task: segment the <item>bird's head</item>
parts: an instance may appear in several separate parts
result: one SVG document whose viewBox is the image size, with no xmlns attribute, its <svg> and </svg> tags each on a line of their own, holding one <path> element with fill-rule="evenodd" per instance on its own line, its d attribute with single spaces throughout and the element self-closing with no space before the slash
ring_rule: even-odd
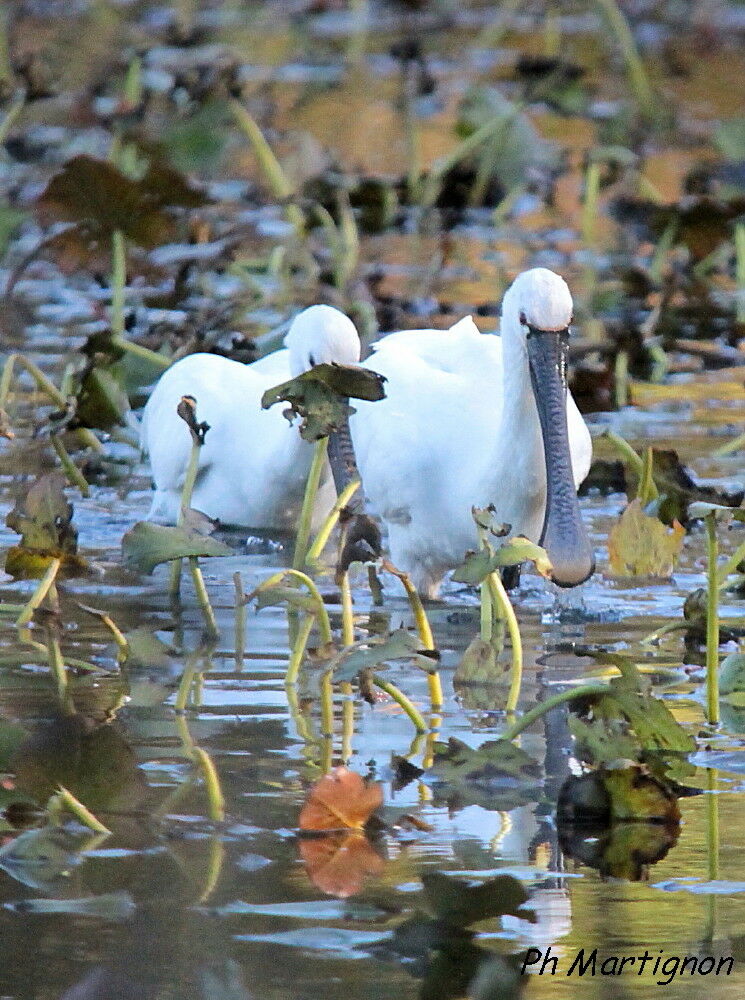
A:
<svg viewBox="0 0 745 1000">
<path fill-rule="evenodd" d="M 360 340 L 355 326 L 347 316 L 336 308 L 325 305 L 314 305 L 300 312 L 293 321 L 284 342 L 290 353 L 290 368 L 293 378 L 321 363 L 358 364 L 360 359 Z"/>
</svg>

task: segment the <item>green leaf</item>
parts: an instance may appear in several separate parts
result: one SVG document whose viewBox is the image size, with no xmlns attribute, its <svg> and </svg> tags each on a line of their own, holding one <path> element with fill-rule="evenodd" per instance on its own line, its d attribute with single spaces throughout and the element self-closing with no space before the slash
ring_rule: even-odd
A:
<svg viewBox="0 0 745 1000">
<path fill-rule="evenodd" d="M 291 422 L 297 414 L 301 416 L 300 434 L 306 440 L 312 442 L 326 436 L 339 427 L 354 410 L 348 405 L 347 398 L 357 398 L 369 401 L 376 401 L 385 397 L 383 386 L 385 378 L 375 372 L 359 366 L 333 364 L 319 364 L 299 376 L 266 391 L 262 397 L 262 408 L 267 408 L 281 401 L 289 401 L 290 407 L 284 414 Z"/>
<path fill-rule="evenodd" d="M 688 513 L 691 518 L 702 519 L 711 514 L 718 516 L 730 517 L 741 522 L 745 521 L 745 508 L 739 507 L 735 508 L 714 503 L 700 502 L 690 503 L 688 509 Z"/>
<path fill-rule="evenodd" d="M 489 574 L 497 569 L 518 565 L 527 562 L 533 562 L 540 575 L 549 579 L 553 568 L 545 550 L 525 537 L 520 535 L 502 543 L 493 553 L 487 549 L 467 553 L 464 563 L 453 572 L 452 580 L 474 586 L 478 585 L 484 581 Z"/>
<path fill-rule="evenodd" d="M 423 654 L 421 640 L 417 634 L 400 628 L 381 640 L 368 642 L 363 646 L 352 647 L 348 650 L 342 650 L 328 666 L 334 673 L 334 679 L 337 683 L 354 680 L 361 671 L 367 670 L 396 659 L 410 659 Z M 431 663 L 430 657 L 425 658 Z"/>
<path fill-rule="evenodd" d="M 718 124 L 714 131 L 714 142 L 724 157 L 731 162 L 745 160 L 745 118 L 725 120 Z"/>
<path fill-rule="evenodd" d="M 83 376 L 77 398 L 76 424 L 85 427 L 106 430 L 115 425 L 123 425 L 130 408 L 128 395 L 110 369 L 102 366 L 93 366 Z"/>
<path fill-rule="evenodd" d="M 256 611 L 269 606 L 288 605 L 315 614 L 317 610 L 317 600 L 305 590 L 289 587 L 275 587 L 267 589 L 260 589 L 255 593 Z"/>
<path fill-rule="evenodd" d="M 670 532 L 661 521 L 644 513 L 637 497 L 624 510 L 619 520 L 610 531 L 608 542 L 610 568 L 613 575 L 619 577 L 649 576 L 667 578 L 671 576 L 682 546 L 685 530 L 677 521 Z"/>
<path fill-rule="evenodd" d="M 745 653 L 734 652 L 728 655 L 722 662 L 719 669 L 719 691 L 721 696 L 727 696 L 737 693 L 745 693 Z"/>
<path fill-rule="evenodd" d="M 668 784 L 649 774 L 643 766 L 635 765 L 628 767 L 598 770 L 581 776 L 568 778 L 559 793 L 558 812 L 560 822 L 609 824 L 615 821 L 636 821 L 678 823 L 680 815 L 676 796 Z"/>
<path fill-rule="evenodd" d="M 129 568 L 149 575 L 156 566 L 161 563 L 180 558 L 197 557 L 218 557 L 232 555 L 233 551 L 230 547 L 219 541 L 185 527 L 165 526 L 147 522 L 138 522 L 122 537 L 122 553 L 124 564 Z"/>
<path fill-rule="evenodd" d="M 451 736 L 447 743 L 435 742 L 434 747 L 434 761 L 431 772 L 443 782 L 456 784 L 465 782 L 482 783 L 490 783 L 495 779 L 505 778 L 535 781 L 536 777 L 540 775 L 540 768 L 532 758 L 512 742 L 500 739 L 486 742 L 476 749 L 470 747 L 465 743 Z"/>
<path fill-rule="evenodd" d="M 475 885 L 465 880 L 434 871 L 423 874 L 422 881 L 427 904 L 437 918 L 455 927 L 464 928 L 483 920 L 496 918 L 508 914 L 536 922 L 534 911 L 521 910 L 529 897 L 523 885 L 511 875 L 500 875 Z"/>
</svg>

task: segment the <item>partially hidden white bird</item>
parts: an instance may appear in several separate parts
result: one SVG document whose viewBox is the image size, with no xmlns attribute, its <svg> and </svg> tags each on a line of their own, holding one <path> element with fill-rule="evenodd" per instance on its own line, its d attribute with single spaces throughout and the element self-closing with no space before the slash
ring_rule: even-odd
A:
<svg viewBox="0 0 745 1000">
<path fill-rule="evenodd" d="M 583 582 L 594 570 L 593 551 L 579 512 L 576 489 L 590 468 L 591 437 L 566 385 L 566 358 L 573 303 L 565 280 L 545 268 L 523 271 L 504 295 L 500 336 L 481 334 L 469 316 L 445 331 L 423 330 L 392 333 L 379 341 L 364 365 L 386 377 L 386 398 L 375 403 L 353 400 L 355 412 L 331 451 L 332 458 L 349 461 L 349 431 L 370 511 L 386 525 L 392 563 L 409 573 L 422 594 L 436 598 L 445 573 L 462 562 L 465 551 L 478 542 L 470 508 L 493 504 L 496 519 L 510 524 L 512 532 L 542 543 L 551 558 L 555 583 L 569 587 Z M 175 412 L 181 395 L 196 397 L 198 416 L 209 424 L 192 505 L 226 523 L 258 527 L 291 526 L 309 468 L 311 449 L 287 423 L 278 407 L 262 412 L 259 401 L 264 390 L 321 362 L 357 363 L 361 345 L 351 320 L 328 306 L 314 306 L 297 316 L 285 341 L 286 348 L 248 366 L 211 355 L 191 355 L 164 373 L 143 413 L 142 444 L 150 456 L 156 490 L 150 517 L 175 520 L 190 447 L 189 431 Z M 334 469 L 337 486 L 346 473 Z"/>
<path fill-rule="evenodd" d="M 580 514 L 576 490 L 589 471 L 592 451 L 589 431 L 567 387 L 567 349 L 574 304 L 566 281 L 546 268 L 535 268 L 519 274 L 503 298 L 500 337 L 481 333 L 469 316 L 446 331 L 425 330 L 395 333 L 381 339 L 365 364 L 386 377 L 386 399 L 375 403 L 356 402 L 350 424 L 356 458 L 371 511 L 386 522 L 391 559 L 396 566 L 409 572 L 421 594 L 436 597 L 445 572 L 462 563 L 466 549 L 475 547 L 476 533 L 471 506 L 494 505 L 496 520 L 545 547 L 553 565 L 553 581 L 568 588 L 584 582 L 594 571 L 594 553 Z"/>
<path fill-rule="evenodd" d="M 154 491 L 149 520 L 171 523 L 177 521 L 182 487 L 191 449 L 190 430 L 175 411 L 182 396 L 191 394 L 196 400 L 198 420 L 210 425 L 200 452 L 197 478 L 191 501 L 193 507 L 226 524 L 263 529 L 295 527 L 314 448 L 300 437 L 297 426 L 290 426 L 279 405 L 263 411 L 260 400 L 265 391 L 322 363 L 358 364 L 361 344 L 353 322 L 336 308 L 316 304 L 302 311 L 294 320 L 285 339 L 286 346 L 249 365 L 206 353 L 192 354 L 175 363 L 161 377 L 145 407 L 141 427 L 141 447 L 150 457 Z M 329 480 L 319 493 L 318 506 L 328 512 L 336 495 Z"/>
</svg>

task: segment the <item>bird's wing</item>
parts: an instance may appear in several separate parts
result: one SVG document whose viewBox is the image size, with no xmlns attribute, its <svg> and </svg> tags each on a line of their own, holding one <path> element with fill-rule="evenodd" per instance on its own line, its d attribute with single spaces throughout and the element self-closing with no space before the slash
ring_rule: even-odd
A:
<svg viewBox="0 0 745 1000">
<path fill-rule="evenodd" d="M 352 402 L 357 412 L 351 419 L 353 439 L 363 484 L 374 511 L 394 523 L 405 523 L 415 510 L 436 502 L 438 491 L 451 491 L 455 484 L 446 478 L 460 467 L 479 461 L 479 449 L 496 433 L 501 413 L 501 343 L 499 338 L 481 334 L 469 318 L 448 331 L 423 330 L 392 334 L 379 342 L 365 365 L 386 376 L 386 399 L 376 403 Z"/>
</svg>

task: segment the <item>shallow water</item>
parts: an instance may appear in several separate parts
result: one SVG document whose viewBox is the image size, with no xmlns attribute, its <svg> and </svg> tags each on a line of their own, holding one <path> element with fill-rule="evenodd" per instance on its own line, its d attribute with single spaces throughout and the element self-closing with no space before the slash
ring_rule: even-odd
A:
<svg viewBox="0 0 745 1000">
<path fill-rule="evenodd" d="M 698 740 L 697 768 L 684 782 L 705 793 L 682 798 L 680 831 L 616 829 L 613 844 L 575 843 L 585 862 L 571 859 L 554 819 L 558 789 L 576 765 L 563 712 L 554 712 L 521 737 L 521 745 L 542 767 L 534 784 L 448 798 L 427 775 L 398 788 L 390 761 L 394 754 L 422 765 L 430 749 L 393 702 L 355 703 L 347 763 L 384 784 L 383 830 L 365 861 L 373 872 L 349 898 L 334 896 L 297 836 L 299 809 L 325 763 L 342 763 L 342 698 L 337 696 L 332 744 L 322 735 L 312 665 L 295 701 L 283 685 L 289 645 L 284 610 L 249 611 L 244 661 L 236 664 L 233 573 L 239 571 L 245 592 L 289 560 L 291 547 L 253 543 L 247 555 L 242 534 L 230 536 L 236 555 L 203 564 L 221 634 L 208 644 L 191 586 L 185 579 L 180 605 L 169 602 L 164 566 L 143 580 L 120 567 L 120 539 L 149 510 L 148 472 L 130 448 L 107 443 L 108 462 L 86 500 L 71 493 L 81 550 L 93 565 L 92 574 L 61 585 L 63 653 L 102 668 L 69 681 L 77 715 L 63 718 L 43 656 L 20 642 L 10 616 L 0 615 L 0 744 L 26 733 L 16 764 L 18 786 L 43 803 L 60 782 L 80 796 L 113 832 L 100 838 L 70 826 L 40 843 L 7 822 L 0 831 L 17 856 L 0 855 L 0 995 L 4 1000 L 122 998 L 441 998 L 469 995 L 492 998 L 515 996 L 508 968 L 495 960 L 551 946 L 559 971 L 522 982 L 532 998 L 648 997 L 658 987 L 651 973 L 567 977 L 573 957 L 583 948 L 607 955 L 735 956 L 733 975 L 677 978 L 661 989 L 673 999 L 701 993 L 740 999 L 745 988 L 745 762 L 742 715 L 727 711 L 717 733 L 704 725 L 701 649 L 686 649 L 675 635 L 650 648 L 639 640 L 680 615 L 685 596 L 705 581 L 702 531 L 689 534 L 673 581 L 616 582 L 606 577 L 607 537 L 626 497 L 590 495 L 581 502 L 598 554 L 598 572 L 579 594 L 558 595 L 527 574 L 515 599 L 526 654 L 521 710 L 585 676 L 597 666 L 585 647 L 631 651 L 648 667 L 657 692 Z M 386 51 L 409 23 L 378 7 L 367 55 L 355 73 L 343 77 L 340 50 L 350 43 L 349 23 L 336 11 L 289 24 L 262 9 L 248 28 L 242 5 L 228 4 L 204 12 L 217 40 L 241 51 L 245 79 L 267 81 L 277 126 L 308 130 L 349 168 L 364 154 L 367 171 L 405 173 L 408 154 L 397 105 L 400 66 Z M 507 225 L 475 210 L 447 234 L 414 232 L 410 224 L 362 241 L 361 260 L 380 269 L 379 295 L 396 300 L 395 321 L 425 326 L 481 308 L 480 325 L 489 330 L 507 271 L 532 263 L 558 267 L 573 283 L 586 320 L 587 255 L 578 254 L 579 159 L 564 178 L 557 219 L 527 202 Z M 680 397 L 589 418 L 597 432 L 609 426 L 635 444 L 674 447 L 697 476 L 717 486 L 742 481 L 742 456 L 712 460 L 711 447 L 737 431 L 742 417 L 742 378 L 732 374 L 728 392 L 712 374 L 710 395 L 688 393 L 689 377 L 680 377 Z M 55 375 L 101 319 L 102 287 L 86 276 L 63 277 L 51 263 L 34 261 L 14 290 L 13 344 Z M 493 32 L 491 5 L 474 3 L 445 23 L 426 21 L 440 105 L 422 109 L 421 152 L 426 162 L 448 149 L 465 74 L 491 79 L 512 53 Z M 451 675 L 479 626 L 476 595 L 450 584 L 444 601 L 428 609 L 441 659 L 445 699 L 437 735 L 478 746 L 504 731 L 504 689 L 454 692 Z M 421 884 L 430 871 L 481 881 L 510 872 L 527 887 L 537 923 L 510 917 L 482 922 L 473 941 L 455 937 L 436 948 Z M 5 189 L 20 184 L 27 204 L 53 167 L 75 150 L 106 151 L 101 129 L 69 121 L 66 107 L 35 114 L 45 127 L 42 164 L 0 164 Z M 158 320 L 178 326 L 200 312 L 200 300 L 230 299 L 244 289 L 242 321 L 269 330 L 286 315 L 288 288 L 272 289 L 258 306 L 231 272 L 203 271 L 184 309 L 159 312 Z M 706 122 L 730 114 L 742 53 L 711 56 L 728 74 L 717 74 L 701 59 L 664 85 Z M 124 15 L 101 3 L 84 10 L 85 59 L 62 67 L 67 89 L 108 58 Z M 7 514 L 26 480 L 52 462 L 46 444 L 21 435 L 0 453 L 0 513 Z M 595 51 L 598 99 L 611 100 L 622 88 L 621 73 L 606 74 L 595 18 L 564 18 L 564 37 L 571 52 Z M 387 576 L 384 608 L 373 608 L 363 574 L 353 584 L 358 624 L 374 630 L 412 620 L 395 580 Z M 161 643 L 119 671 L 110 632 L 76 602 L 106 610 L 121 629 L 155 635 Z M 233 214 L 249 229 L 248 250 L 267 252 L 287 235 L 279 208 L 242 208 Z M 210 823 L 205 792 L 189 753 L 194 744 L 208 752 L 219 776 L 228 820 Z M 670 199 L 680 195 L 681 163 L 691 154 L 683 147 L 649 160 L 644 169 Z M 393 664 L 387 673 L 426 712 L 425 673 Z M 255 165 L 235 141 L 220 164 L 220 181 L 252 178 Z M 585 121 L 543 113 L 546 133 L 593 144 Z M 198 700 L 182 715 L 172 708 L 186 666 L 203 671 Z M 162 47 L 147 57 L 152 79 L 188 55 Z M 131 14 L 139 32 L 154 31 L 168 12 L 154 6 Z M 534 47 L 535 24 L 518 18 L 510 39 L 529 51 Z M 2 602 L 22 603 L 35 586 L 3 580 Z M 12 244 L 4 275 L 34 243 L 32 226 Z M 338 599 L 329 574 L 321 581 L 335 628 L 340 623 Z M 359 861 L 352 854 L 334 875 L 347 892 Z M 17 403 L 18 426 L 41 401 L 27 393 Z M 724 594 L 722 617 L 742 614 L 742 601 Z M 68 52 L 74 18 L 57 39 L 57 51 Z M 742 537 L 742 530 L 722 534 L 723 554 Z M 5 552 L 17 537 L 3 526 L 0 547 Z M 649 14 L 648 35 L 668 30 Z M 312 295 L 299 278 L 290 294 Z M 400 820 L 414 814 L 422 829 Z"/>
</svg>

